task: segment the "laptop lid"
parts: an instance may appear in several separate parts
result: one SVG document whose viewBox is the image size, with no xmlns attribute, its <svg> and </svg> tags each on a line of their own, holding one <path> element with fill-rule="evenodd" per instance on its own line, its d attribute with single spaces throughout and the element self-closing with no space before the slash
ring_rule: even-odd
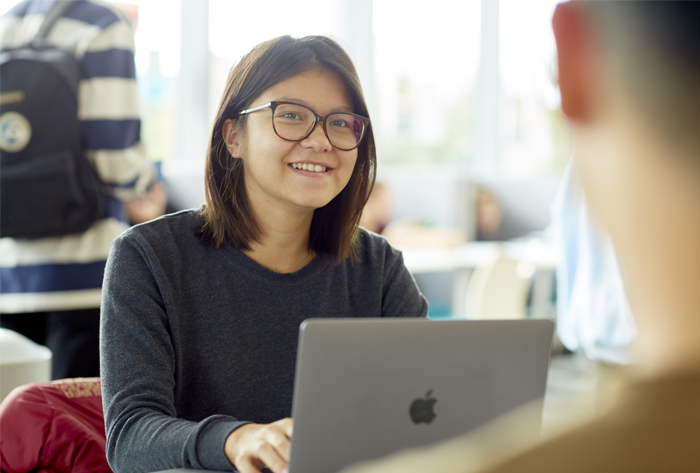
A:
<svg viewBox="0 0 700 473">
<path fill-rule="evenodd" d="M 329 473 L 361 460 L 381 457 L 400 449 L 424 445 L 462 434 L 518 406 L 544 397 L 554 324 L 549 319 L 527 320 L 432 321 L 425 319 L 310 319 L 301 324 L 293 404 L 294 431 L 289 473 Z"/>
</svg>

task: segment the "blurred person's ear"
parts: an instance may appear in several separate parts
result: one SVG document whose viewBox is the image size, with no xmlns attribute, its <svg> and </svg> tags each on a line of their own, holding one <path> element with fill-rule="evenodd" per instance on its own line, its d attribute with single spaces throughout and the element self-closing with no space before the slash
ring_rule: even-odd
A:
<svg viewBox="0 0 700 473">
<path fill-rule="evenodd" d="M 594 59 L 593 34 L 585 9 L 576 2 L 557 4 L 552 20 L 552 24 L 556 42 L 560 92 L 562 111 L 568 118 L 577 121 L 588 121 L 591 117 L 593 93 L 597 85 L 595 71 L 596 65 Z"/>
</svg>

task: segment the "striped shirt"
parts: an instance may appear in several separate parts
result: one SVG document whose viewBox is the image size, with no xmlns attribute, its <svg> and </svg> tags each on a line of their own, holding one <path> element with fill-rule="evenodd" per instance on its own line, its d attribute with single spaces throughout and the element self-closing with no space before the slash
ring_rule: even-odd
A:
<svg viewBox="0 0 700 473">
<path fill-rule="evenodd" d="M 79 62 L 81 74 L 78 98 L 78 117 L 80 121 L 84 147 L 88 158 L 107 187 L 107 214 L 84 233 L 32 240 L 0 238 L 0 313 L 15 313 L 93 308 L 100 306 L 102 279 L 111 241 L 128 227 L 121 202 L 144 192 L 155 176 L 153 166 L 147 159 L 140 137 L 140 115 L 134 63 L 134 33 L 131 24 L 119 9 L 100 0 L 81 0 L 57 21 L 46 40 L 73 53 Z M 0 46 L 4 49 L 24 45 L 33 38 L 54 0 L 24 0 L 0 19 Z"/>
</svg>

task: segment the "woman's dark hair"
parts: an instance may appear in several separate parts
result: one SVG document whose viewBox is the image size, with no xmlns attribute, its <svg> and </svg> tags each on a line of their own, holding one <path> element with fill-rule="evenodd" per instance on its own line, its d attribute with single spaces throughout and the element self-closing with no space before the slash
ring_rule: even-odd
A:
<svg viewBox="0 0 700 473">
<path fill-rule="evenodd" d="M 242 250 L 250 250 L 250 242 L 260 240 L 261 231 L 250 209 L 244 183 L 243 160 L 230 157 L 221 131 L 226 120 L 235 119 L 242 128 L 248 115 L 239 116 L 239 112 L 251 106 L 253 101 L 274 85 L 298 74 L 313 70 L 325 70 L 335 74 L 344 85 L 351 99 L 354 113 L 368 117 L 368 112 L 357 73 L 349 56 L 334 40 L 323 36 L 309 36 L 297 39 L 290 36 L 282 36 L 258 45 L 231 69 L 208 145 L 205 172 L 206 205 L 202 212 L 204 221 L 198 233 L 203 239 L 217 247 L 229 245 Z M 351 178 L 343 190 L 329 204 L 315 210 L 310 230 L 309 249 L 319 253 L 329 253 L 337 263 L 349 257 L 355 262 L 359 219 L 373 187 L 376 173 L 376 154 L 374 136 L 369 126 L 358 148 L 357 159 Z"/>
</svg>

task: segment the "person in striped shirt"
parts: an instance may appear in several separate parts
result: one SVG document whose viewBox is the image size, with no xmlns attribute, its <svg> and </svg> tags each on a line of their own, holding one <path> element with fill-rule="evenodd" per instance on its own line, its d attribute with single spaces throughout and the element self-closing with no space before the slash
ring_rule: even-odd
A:
<svg viewBox="0 0 700 473">
<path fill-rule="evenodd" d="M 114 6 L 99 0 L 76 0 L 49 32 L 47 41 L 74 53 L 80 65 L 78 110 L 84 149 L 89 160 L 106 186 L 106 214 L 83 233 L 33 240 L 0 238 L 0 324 L 50 348 L 53 352 L 52 378 L 99 376 L 98 337 L 102 279 L 111 241 L 129 227 L 124 203 L 145 193 L 155 180 L 155 173 L 140 140 L 140 120 L 134 61 L 134 29 L 124 13 Z M 0 46 L 4 49 L 26 44 L 32 39 L 55 0 L 23 0 L 0 19 Z"/>
</svg>

